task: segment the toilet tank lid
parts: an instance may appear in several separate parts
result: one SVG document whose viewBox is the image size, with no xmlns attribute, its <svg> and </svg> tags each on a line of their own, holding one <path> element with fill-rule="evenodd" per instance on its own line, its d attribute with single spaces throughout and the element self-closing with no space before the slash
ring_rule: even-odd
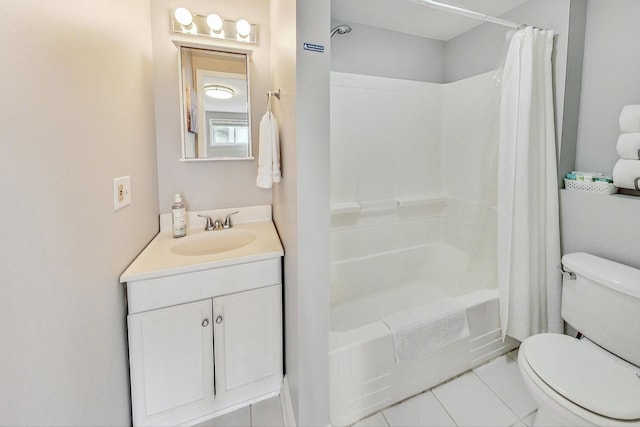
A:
<svg viewBox="0 0 640 427">
<path fill-rule="evenodd" d="M 566 271 L 570 271 L 622 293 L 640 299 L 640 270 L 632 267 L 586 253 L 579 252 L 567 254 L 562 257 L 562 263 Z"/>
</svg>

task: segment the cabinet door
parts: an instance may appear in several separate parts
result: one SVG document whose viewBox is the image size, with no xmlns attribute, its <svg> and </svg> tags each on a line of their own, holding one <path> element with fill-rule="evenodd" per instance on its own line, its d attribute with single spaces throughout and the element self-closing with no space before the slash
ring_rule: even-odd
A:
<svg viewBox="0 0 640 427">
<path fill-rule="evenodd" d="M 247 401 L 272 392 L 280 390 L 282 378 L 282 307 L 281 286 L 278 285 L 226 296 L 214 299 L 214 319 L 216 395 L 219 404 L 234 404 Z"/>
<path fill-rule="evenodd" d="M 212 300 L 202 301 L 149 311 L 128 316 L 133 417 L 134 425 L 169 425 L 179 423 L 211 411 L 213 407 L 213 338 L 211 317 L 212 309 Z"/>
</svg>

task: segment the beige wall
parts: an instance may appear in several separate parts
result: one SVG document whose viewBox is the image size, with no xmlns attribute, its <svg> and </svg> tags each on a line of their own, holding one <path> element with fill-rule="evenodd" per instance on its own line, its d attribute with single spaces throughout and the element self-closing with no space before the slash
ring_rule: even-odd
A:
<svg viewBox="0 0 640 427">
<path fill-rule="evenodd" d="M 118 276 L 158 230 L 156 163 L 153 106 L 150 13 L 148 0 L 88 1 L 74 0 L 3 1 L 0 7 L 0 37 L 2 41 L 0 97 L 0 195 L 2 201 L 0 242 L 0 425 L 127 425 L 130 421 L 124 292 Z M 133 203 L 119 212 L 113 212 L 112 178 L 131 174 Z"/>
<path fill-rule="evenodd" d="M 285 248 L 284 278 L 285 292 L 285 334 L 286 374 L 290 386 L 296 419 L 301 426 L 329 425 L 328 380 L 329 278 L 329 84 L 330 54 L 329 50 L 330 0 L 271 0 L 272 27 L 279 30 L 272 32 L 272 74 L 273 86 L 282 88 L 282 98 L 275 112 L 280 124 L 282 151 L 282 182 L 274 191 L 274 219 Z M 303 42 L 325 45 L 325 54 L 303 50 Z"/>
<path fill-rule="evenodd" d="M 259 122 L 266 111 L 266 94 L 270 89 L 270 30 L 269 1 L 254 0 L 154 0 L 151 1 L 156 125 L 158 160 L 159 212 L 169 213 L 174 194 L 181 192 L 188 210 L 212 209 L 271 204 L 273 191 L 256 187 Z M 178 51 L 172 40 L 187 40 L 214 45 L 221 49 L 229 48 L 252 49 L 250 67 L 251 89 L 252 139 L 255 161 L 225 161 L 181 162 L 180 107 L 179 102 Z M 171 11 L 180 6 L 186 7 L 191 11 L 202 15 L 214 12 L 227 19 L 236 20 L 243 18 L 258 25 L 258 44 L 249 44 L 220 40 L 213 41 L 200 37 L 187 37 L 171 34 L 169 24 Z"/>
</svg>

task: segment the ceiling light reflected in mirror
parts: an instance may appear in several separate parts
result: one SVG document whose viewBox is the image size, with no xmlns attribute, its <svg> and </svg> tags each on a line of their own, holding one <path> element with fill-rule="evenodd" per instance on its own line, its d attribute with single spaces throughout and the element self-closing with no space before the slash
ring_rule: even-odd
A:
<svg viewBox="0 0 640 427">
<path fill-rule="evenodd" d="M 232 98 L 234 94 L 234 90 L 228 87 L 220 85 L 208 85 L 204 87 L 204 91 L 206 95 L 212 98 L 219 99 L 228 99 Z"/>
</svg>

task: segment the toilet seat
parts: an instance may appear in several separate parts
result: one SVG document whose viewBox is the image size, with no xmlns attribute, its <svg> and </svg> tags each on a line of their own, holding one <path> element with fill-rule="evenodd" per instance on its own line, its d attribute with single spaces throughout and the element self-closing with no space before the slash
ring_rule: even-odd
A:
<svg viewBox="0 0 640 427">
<path fill-rule="evenodd" d="M 521 370 L 547 397 L 574 415 L 595 425 L 640 425 L 640 378 L 635 375 L 639 369 L 585 340 L 579 340 L 565 335 L 555 334 L 539 334 L 525 340 L 519 350 L 519 363 Z"/>
</svg>

